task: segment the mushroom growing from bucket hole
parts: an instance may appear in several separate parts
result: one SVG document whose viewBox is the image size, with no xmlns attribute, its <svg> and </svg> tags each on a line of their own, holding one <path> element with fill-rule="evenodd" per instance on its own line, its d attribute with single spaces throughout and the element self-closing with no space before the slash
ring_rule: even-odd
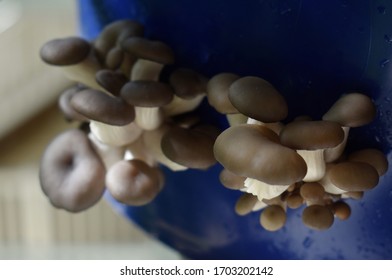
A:
<svg viewBox="0 0 392 280">
<path fill-rule="evenodd" d="M 291 184 L 302 180 L 306 173 L 307 169 L 305 161 L 293 150 L 279 144 L 279 137 L 272 131 L 266 127 L 255 125 L 243 124 L 228 128 L 218 136 L 214 145 L 214 153 L 215 157 L 225 168 L 239 176 L 247 177 L 245 183 L 246 191 L 257 195 L 260 201 L 265 198 L 269 199 L 277 196 L 284 192 Z"/>
<path fill-rule="evenodd" d="M 163 175 L 158 168 L 149 166 L 145 162 L 135 159 L 127 161 L 128 160 L 119 161 L 110 168 L 106 175 L 106 183 L 109 193 L 118 201 L 127 204 L 127 205 L 138 206 L 144 205 L 150 202 L 156 197 L 163 187 Z"/>
<path fill-rule="evenodd" d="M 307 165 L 307 174 L 302 180 L 306 182 L 312 182 L 320 180 L 324 176 L 325 172 L 324 149 L 335 147 L 343 141 L 344 137 L 344 133 L 341 127 L 338 123 L 327 121 L 296 121 L 288 124 L 283 128 L 280 134 L 280 140 L 283 145 L 296 150 L 299 155 L 304 159 Z"/>
<path fill-rule="evenodd" d="M 64 209 L 71 212 L 79 212 L 90 207 L 100 200 L 105 190 L 105 166 L 91 144 L 86 134 L 78 129 L 71 129 L 60 134 L 47 146 L 42 157 L 40 165 L 39 177 L 42 189 L 44 193 L 55 207 Z"/>
<path fill-rule="evenodd" d="M 350 93 L 345 95 L 344 95 L 337 100 L 328 111 L 328 112 L 323 115 L 322 120 L 331 121 L 339 123 L 343 128 L 345 135 L 344 140 L 338 146 L 325 151 L 325 162 L 332 162 L 338 159 L 344 151 L 346 144 L 350 128 L 363 126 L 371 122 L 375 118 L 376 112 L 375 105 L 369 97 L 360 93 Z"/>
<path fill-rule="evenodd" d="M 40 56 L 42 60 L 48 64 L 60 67 L 68 78 L 81 83 L 89 87 L 101 90 L 104 89 L 95 81 L 95 75 L 102 67 L 98 60 L 94 55 L 90 43 L 83 39 L 78 37 L 65 37 L 67 38 L 54 39 L 47 42 L 40 48 Z"/>
</svg>

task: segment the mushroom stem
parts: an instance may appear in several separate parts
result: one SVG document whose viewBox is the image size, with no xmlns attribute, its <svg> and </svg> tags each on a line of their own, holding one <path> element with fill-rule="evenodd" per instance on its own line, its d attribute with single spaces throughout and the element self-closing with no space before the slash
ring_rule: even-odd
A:
<svg viewBox="0 0 392 280">
<path fill-rule="evenodd" d="M 324 187 L 325 192 L 332 194 L 337 194 L 337 195 L 345 193 L 346 191 L 339 188 L 334 185 L 331 181 L 328 175 L 328 171 L 330 170 L 333 165 L 331 164 L 326 164 L 326 171 L 324 176 L 317 182 L 320 184 Z"/>
<path fill-rule="evenodd" d="M 297 150 L 297 153 L 303 158 L 306 163 L 307 167 L 307 172 L 304 178 L 303 179 L 304 182 L 313 182 L 321 180 L 324 177 L 326 168 L 324 158 L 324 152 L 323 148 L 318 150 L 311 151 L 305 150 Z"/>
<path fill-rule="evenodd" d="M 124 157 L 125 160 L 130 160 L 137 159 L 142 161 L 146 163 L 150 166 L 156 166 L 157 164 L 156 160 L 154 158 L 149 151 L 146 146 L 143 139 L 143 135 L 137 139 L 137 140 L 126 146 L 126 149 Z"/>
<path fill-rule="evenodd" d="M 235 113 L 237 114 L 227 114 L 226 117 L 228 122 L 230 126 L 233 126 L 241 124 L 246 124 L 248 119 L 248 117 L 240 113 Z"/>
<path fill-rule="evenodd" d="M 258 198 L 261 202 L 264 199 L 271 199 L 276 197 L 283 193 L 290 186 L 288 185 L 274 185 L 268 184 L 258 180 L 251 178 L 247 178 L 244 183 L 245 188 L 241 189 L 244 191 L 248 193 L 250 193 L 258 197 Z"/>
<path fill-rule="evenodd" d="M 283 129 L 284 125 L 280 122 L 266 123 L 250 118 L 248 118 L 246 122 L 248 124 L 254 124 L 263 126 L 267 128 L 268 128 L 273 131 L 278 135 L 279 135 L 281 130 Z"/>
<path fill-rule="evenodd" d="M 119 161 L 123 160 L 124 154 L 124 148 L 111 146 L 101 142 L 97 139 L 93 133 L 89 133 L 88 137 L 94 149 L 97 153 L 106 167 L 106 170 L 109 170 L 110 167 Z"/>
<path fill-rule="evenodd" d="M 159 79 L 160 73 L 164 65 L 160 63 L 153 61 L 145 59 L 141 59 L 139 58 L 132 67 L 130 80 L 132 81 L 145 80 L 149 80 L 158 81 Z"/>
<path fill-rule="evenodd" d="M 161 126 L 164 121 L 164 117 L 161 108 L 157 107 L 135 107 L 135 123 L 141 128 L 145 130 L 152 130 L 156 129 Z"/>
<path fill-rule="evenodd" d="M 331 148 L 325 149 L 324 154 L 324 158 L 325 162 L 330 163 L 336 161 L 343 153 L 346 146 L 349 133 L 350 127 L 347 127 L 343 126 L 342 128 L 344 132 L 344 140 L 337 146 L 333 148 Z"/>
<path fill-rule="evenodd" d="M 139 138 L 143 130 L 133 122 L 124 126 L 118 126 L 108 125 L 100 122 L 94 121 L 90 121 L 90 127 L 91 131 L 98 140 L 103 143 L 112 146 L 117 146 L 117 147 L 126 145 L 134 141 Z"/>
<path fill-rule="evenodd" d="M 204 95 L 198 95 L 192 99 L 184 99 L 174 95 L 174 97 L 172 101 L 167 105 L 166 105 L 162 108 L 165 116 L 173 116 L 192 111 L 199 106 L 202 101 L 204 97 Z"/>
</svg>

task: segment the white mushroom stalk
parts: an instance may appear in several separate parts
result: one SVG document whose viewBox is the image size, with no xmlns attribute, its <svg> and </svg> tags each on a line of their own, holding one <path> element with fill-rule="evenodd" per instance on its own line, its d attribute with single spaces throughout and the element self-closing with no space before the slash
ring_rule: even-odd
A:
<svg viewBox="0 0 392 280">
<path fill-rule="evenodd" d="M 278 135 L 279 135 L 281 131 L 284 127 L 283 123 L 281 122 L 265 123 L 251 118 L 247 118 L 246 124 L 254 124 L 263 126 L 267 128 L 268 128 L 273 131 Z"/>
<path fill-rule="evenodd" d="M 125 147 L 125 152 L 124 159 L 127 160 L 139 159 L 146 163 L 150 166 L 156 166 L 157 162 L 153 155 L 151 153 L 147 146 L 145 144 L 144 139 L 142 134 L 138 139 L 133 142 Z"/>
<path fill-rule="evenodd" d="M 105 144 L 97 139 L 94 135 L 93 133 L 89 133 L 88 137 L 91 143 L 98 155 L 99 155 L 107 170 L 114 164 L 124 158 L 124 154 L 125 150 L 123 147 L 118 147 Z"/>
<path fill-rule="evenodd" d="M 135 107 L 135 123 L 141 128 L 145 130 L 154 130 L 158 128 L 163 124 L 164 120 L 164 113 L 163 113 L 161 108 L 157 107 L 150 107 L 152 108 L 144 107 Z"/>
<path fill-rule="evenodd" d="M 124 126 L 118 126 L 108 125 L 100 122 L 94 121 L 90 121 L 90 129 L 96 139 L 103 143 L 111 146 L 115 146 L 120 147 L 131 143 L 140 137 L 142 133 L 142 129 L 133 122 Z"/>
<path fill-rule="evenodd" d="M 328 175 L 328 172 L 332 166 L 332 164 L 327 164 L 326 167 L 326 171 L 325 176 L 324 176 L 317 182 L 323 186 L 326 193 L 338 195 L 346 193 L 346 191 L 339 188 L 334 185 L 331 181 Z"/>
<path fill-rule="evenodd" d="M 343 126 L 342 128 L 344 132 L 344 138 L 342 142 L 337 146 L 333 148 L 329 148 L 324 150 L 324 159 L 326 163 L 330 163 L 335 161 L 340 158 L 344 151 L 347 144 L 347 140 L 349 135 L 350 127 L 345 127 Z"/>
<path fill-rule="evenodd" d="M 258 200 L 262 201 L 264 199 L 271 199 L 276 197 L 280 195 L 285 191 L 287 190 L 290 185 L 273 185 L 251 178 L 247 178 L 244 183 L 244 188 L 241 190 L 254 195 L 257 196 Z"/>
<path fill-rule="evenodd" d="M 168 104 L 163 107 L 162 108 L 163 112 L 166 117 L 173 116 L 181 114 L 192 111 L 198 107 L 201 103 L 203 101 L 204 95 L 199 95 L 191 99 L 184 99 L 175 95 L 172 101 Z"/>
<path fill-rule="evenodd" d="M 326 165 L 324 159 L 324 152 L 323 148 L 318 150 L 313 151 L 303 150 L 297 150 L 297 153 L 303 158 L 307 165 L 308 169 L 307 173 L 303 179 L 304 182 L 314 182 L 320 180 L 325 175 L 326 169 Z"/>
</svg>

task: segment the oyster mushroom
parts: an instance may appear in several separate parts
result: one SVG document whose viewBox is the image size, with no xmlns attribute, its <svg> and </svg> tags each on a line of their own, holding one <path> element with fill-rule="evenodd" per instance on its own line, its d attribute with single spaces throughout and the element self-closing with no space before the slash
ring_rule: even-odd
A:
<svg viewBox="0 0 392 280">
<path fill-rule="evenodd" d="M 324 176 L 325 172 L 324 149 L 335 147 L 343 141 L 344 137 L 344 133 L 341 127 L 338 123 L 326 121 L 297 121 L 288 124 L 283 128 L 280 134 L 280 140 L 283 145 L 293 149 L 296 149 L 298 153 L 305 161 L 307 165 L 307 174 L 302 180 L 306 182 L 312 182 L 320 180 Z"/>
<path fill-rule="evenodd" d="M 44 193 L 55 207 L 64 209 L 71 212 L 79 212 L 90 207 L 99 201 L 103 194 L 105 189 L 105 166 L 91 144 L 86 134 L 80 130 L 76 129 L 71 129 L 60 134 L 47 146 L 41 159 L 39 176 L 41 187 Z"/>
<path fill-rule="evenodd" d="M 311 205 L 307 207 L 303 210 L 302 216 L 302 220 L 304 224 L 310 228 L 318 230 L 325 230 L 331 227 L 334 221 L 334 216 L 332 212 L 328 207 L 320 205 Z"/>
<path fill-rule="evenodd" d="M 357 93 L 351 93 L 344 95 L 337 100 L 329 110 L 328 112 L 323 115 L 322 119 L 327 121 L 331 121 L 339 123 L 342 127 L 344 131 L 345 135 L 343 142 L 335 148 L 327 149 L 325 152 L 325 158 L 326 162 L 332 162 L 336 160 L 340 157 L 343 152 L 346 145 L 347 140 L 350 128 L 362 126 L 367 124 L 371 122 L 375 117 L 376 113 L 376 109 L 374 104 L 369 97 L 363 94 Z"/>
<path fill-rule="evenodd" d="M 263 228 L 269 231 L 276 231 L 280 229 L 285 225 L 287 217 L 286 214 L 285 210 L 280 206 L 276 205 L 270 205 L 265 208 L 262 212 L 260 216 L 260 223 Z"/>
</svg>

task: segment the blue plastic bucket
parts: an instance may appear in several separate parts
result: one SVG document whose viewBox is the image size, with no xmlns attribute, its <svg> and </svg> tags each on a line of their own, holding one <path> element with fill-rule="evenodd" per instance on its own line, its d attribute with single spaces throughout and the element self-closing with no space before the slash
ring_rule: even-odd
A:
<svg viewBox="0 0 392 280">
<path fill-rule="evenodd" d="M 262 77 L 271 82 L 287 99 L 289 106 L 289 118 L 305 113 L 319 119 L 343 92 L 355 90 L 371 96 L 377 106 L 378 112 L 376 120 L 363 128 L 351 129 L 348 150 L 373 147 L 380 149 L 391 159 L 390 150 L 392 139 L 392 93 L 392 4 L 388 2 L 378 5 L 379 1 L 363 0 L 333 0 L 329 1 L 301 0 L 277 1 L 273 0 L 257 1 L 216 0 L 212 1 L 170 0 L 84 0 L 79 2 L 81 35 L 92 40 L 104 25 L 118 19 L 131 18 L 139 21 L 146 26 L 146 37 L 164 41 L 175 50 L 177 66 L 190 67 L 208 76 L 223 72 L 232 72 L 242 75 L 254 75 Z M 286 226 L 278 232 L 264 231 L 259 224 L 259 214 L 255 213 L 245 217 L 237 216 L 233 211 L 235 202 L 241 193 L 224 189 L 217 179 L 221 166 L 217 165 L 207 171 L 190 171 L 173 173 L 165 169 L 166 179 L 165 189 L 152 204 L 142 207 L 130 207 L 111 201 L 114 207 L 154 236 L 189 258 L 208 259 L 392 259 L 392 170 L 382 177 L 379 186 L 365 194 L 361 201 L 347 200 L 352 209 L 352 216 L 346 221 L 335 220 L 331 229 L 320 232 L 309 229 L 301 223 L 301 210 L 288 210 L 288 220 Z M 200 111 L 205 120 L 226 127 L 224 119 L 204 104 Z"/>
</svg>

